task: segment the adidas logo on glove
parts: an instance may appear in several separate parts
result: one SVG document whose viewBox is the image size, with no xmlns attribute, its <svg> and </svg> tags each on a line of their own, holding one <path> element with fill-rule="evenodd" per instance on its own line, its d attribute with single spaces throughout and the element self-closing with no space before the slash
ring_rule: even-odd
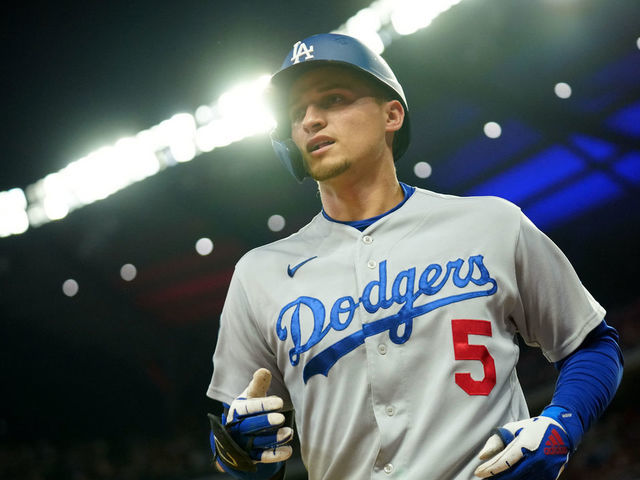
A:
<svg viewBox="0 0 640 480">
<path fill-rule="evenodd" d="M 568 448 L 565 444 L 557 430 L 554 427 L 551 431 L 547 440 L 545 444 L 544 451 L 544 455 L 559 455 L 557 454 L 565 455 L 569 452 Z"/>
</svg>

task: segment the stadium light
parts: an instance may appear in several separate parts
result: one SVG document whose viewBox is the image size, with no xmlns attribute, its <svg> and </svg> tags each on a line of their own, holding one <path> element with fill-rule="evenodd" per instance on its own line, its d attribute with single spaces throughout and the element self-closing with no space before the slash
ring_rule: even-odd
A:
<svg viewBox="0 0 640 480">
<path fill-rule="evenodd" d="M 456 4 L 461 0 L 434 0 L 430 1 L 414 0 L 403 0 L 394 2 L 395 6 L 391 14 L 391 22 L 396 32 L 401 35 L 410 35 L 423 28 L 427 27 L 436 17 Z"/>
<path fill-rule="evenodd" d="M 5 237 L 12 235 L 24 233 L 28 228 L 29 224 L 26 212 L 27 202 L 24 192 L 20 188 L 15 188 L 5 192 L 0 192 L 0 237 Z"/>
<path fill-rule="evenodd" d="M 56 220 L 60 220 L 76 209 L 107 197 L 170 166 L 190 161 L 199 155 L 255 135 L 268 132 L 275 126 L 274 116 L 268 109 L 264 94 L 269 82 L 270 74 L 264 74 L 253 80 L 242 82 L 221 95 L 216 103 L 199 106 L 194 113 L 179 113 L 160 123 L 131 137 L 122 138 L 111 145 L 105 146 L 28 186 L 25 190 L 15 189 L 0 193 L 0 237 L 24 233 L 30 226 L 34 227 Z M 395 37 L 412 33 L 427 26 L 439 15 L 462 0 L 377 0 L 350 18 L 334 32 L 354 36 L 378 53 L 382 53 Z"/>
</svg>

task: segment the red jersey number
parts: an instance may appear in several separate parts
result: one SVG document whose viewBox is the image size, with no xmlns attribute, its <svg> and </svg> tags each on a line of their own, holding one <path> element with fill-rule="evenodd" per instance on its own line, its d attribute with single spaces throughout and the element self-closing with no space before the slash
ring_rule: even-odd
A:
<svg viewBox="0 0 640 480">
<path fill-rule="evenodd" d="M 485 320 L 455 319 L 452 322 L 453 341 L 455 360 L 476 360 L 481 361 L 484 369 L 484 378 L 481 380 L 474 380 L 469 373 L 455 373 L 455 383 L 459 386 L 469 395 L 489 395 L 496 384 L 496 374 L 495 363 L 487 348 L 483 345 L 475 345 L 469 344 L 468 335 L 479 335 L 492 336 L 491 323 Z"/>
</svg>

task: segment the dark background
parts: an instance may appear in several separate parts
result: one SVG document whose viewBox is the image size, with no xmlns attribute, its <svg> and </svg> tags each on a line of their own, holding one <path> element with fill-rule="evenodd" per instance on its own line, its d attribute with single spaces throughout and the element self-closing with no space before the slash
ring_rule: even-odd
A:
<svg viewBox="0 0 640 480">
<path fill-rule="evenodd" d="M 70 213 L 68 217 L 0 240 L 0 477 L 5 478 L 193 478 L 212 475 L 208 463 L 207 388 L 221 307 L 234 264 L 246 250 L 293 233 L 321 208 L 312 181 L 297 184 L 279 164 L 262 134 L 165 170 L 106 199 Z M 400 180 L 446 194 L 496 194 L 514 201 L 562 248 L 595 298 L 609 311 L 608 320 L 621 331 L 626 360 L 625 378 L 617 399 L 571 463 L 566 478 L 640 478 L 636 457 L 639 421 L 636 403 L 640 346 L 638 279 L 640 232 L 640 2 L 625 0 L 464 0 L 415 35 L 396 38 L 384 54 L 406 90 L 413 127 L 413 143 L 397 167 Z M 214 100 L 240 80 L 275 71 L 295 40 L 336 28 L 370 2 L 351 0 L 319 2 L 186 2 L 60 2 L 16 4 L 4 7 L 1 49 L 3 110 L 0 191 L 29 185 L 95 149 Z M 525 350 L 519 372 L 534 412 L 544 405 L 553 386 L 553 371 L 536 351 Z M 193 246 L 200 237 L 211 237 L 215 246 L 211 256 L 198 256 Z M 502 137 L 489 140 L 481 129 L 488 120 L 502 124 Z M 118 272 L 124 263 L 134 263 L 139 273 L 133 282 L 123 282 Z M 434 175 L 425 179 L 415 177 L 412 167 L 419 161 L 430 162 Z M 62 283 L 69 277 L 79 281 L 79 294 L 70 298 L 62 295 Z M 573 95 L 563 101 L 552 93 L 557 81 L 571 84 Z M 266 219 L 280 213 L 287 221 L 283 231 L 270 232 Z M 299 463 L 291 462 L 290 478 L 304 477 Z M 563 168 L 571 163 L 581 167 L 568 173 Z"/>
</svg>

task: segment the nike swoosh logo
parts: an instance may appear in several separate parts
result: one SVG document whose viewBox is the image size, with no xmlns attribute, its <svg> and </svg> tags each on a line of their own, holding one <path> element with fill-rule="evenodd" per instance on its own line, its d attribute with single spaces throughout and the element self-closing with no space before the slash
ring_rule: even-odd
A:
<svg viewBox="0 0 640 480">
<path fill-rule="evenodd" d="M 301 262 L 293 267 L 293 268 L 289 265 L 288 264 L 287 271 L 288 275 L 292 278 L 293 278 L 298 269 L 308 262 L 316 258 L 317 258 L 317 256 L 313 256 Z"/>
</svg>

